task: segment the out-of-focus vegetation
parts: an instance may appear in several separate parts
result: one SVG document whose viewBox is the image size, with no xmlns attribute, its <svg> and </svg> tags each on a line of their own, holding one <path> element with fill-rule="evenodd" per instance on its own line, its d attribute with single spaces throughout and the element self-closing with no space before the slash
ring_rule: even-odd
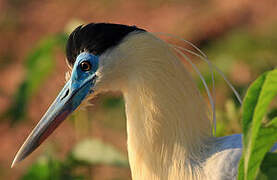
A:
<svg viewBox="0 0 277 180">
<path fill-rule="evenodd" d="M 85 139 L 75 146 L 70 153 L 69 153 L 64 161 L 57 160 L 57 158 L 50 155 L 41 157 L 31 166 L 27 172 L 21 179 L 24 180 L 34 179 L 39 180 L 79 180 L 91 178 L 89 172 L 93 171 L 94 166 L 104 164 L 112 166 L 127 167 L 128 169 L 128 161 L 126 157 L 119 152 L 113 147 L 104 143 L 97 139 Z M 76 172 L 76 169 L 83 169 L 87 173 L 80 173 Z"/>
<path fill-rule="evenodd" d="M 276 35 L 275 26 L 271 29 L 266 31 L 262 35 L 256 32 L 248 32 L 242 29 L 235 30 L 229 33 L 225 36 L 210 43 L 205 47 L 207 53 L 214 64 L 227 74 L 238 73 L 233 75 L 233 80 L 242 81 L 234 84 L 239 93 L 243 96 L 246 92 L 247 87 L 244 82 L 250 80 L 250 73 L 254 77 L 256 77 L 263 72 L 272 68 L 276 67 L 277 63 L 276 56 L 277 58 L 277 53 L 274 47 L 276 47 L 277 43 Z M 237 129 L 240 129 L 240 117 L 239 113 L 240 105 L 230 90 L 229 95 L 232 99 L 227 100 L 225 104 L 225 111 L 222 115 L 220 111 L 217 116 L 220 116 L 220 119 L 224 119 L 224 121 L 218 122 L 218 126 L 217 133 L 218 136 L 226 135 L 226 131 L 231 131 L 230 127 Z M 208 83 L 211 84 L 211 77 L 207 66 L 201 66 Z M 214 80 L 218 83 L 224 82 L 220 76 L 216 76 Z M 272 116 L 276 112 L 276 108 L 271 111 Z M 234 70 L 237 66 L 243 69 Z M 255 72 L 252 72 L 251 69 L 255 69 Z M 201 88 L 202 92 L 205 89 Z M 228 126 L 228 129 L 224 128 Z"/>
<path fill-rule="evenodd" d="M 54 69 L 55 62 L 54 61 L 54 52 L 55 48 L 59 48 L 63 49 L 67 38 L 67 34 L 58 34 L 52 37 L 46 37 L 36 46 L 34 48 L 27 57 L 25 61 L 26 76 L 20 85 L 12 100 L 13 102 L 10 107 L 4 115 L 10 117 L 12 125 L 18 121 L 18 120 L 22 120 L 26 114 L 26 109 L 28 106 L 28 102 L 32 95 L 36 93 L 39 88 L 44 82 L 45 80 Z"/>
<path fill-rule="evenodd" d="M 159 0 L 130 2 L 120 0 L 106 1 L 86 1 L 64 0 L 30 1 L 6 0 L 0 2 L 0 75 L 1 79 L 0 84 L 0 179 L 122 179 L 130 179 L 130 174 L 127 162 L 124 102 L 120 94 L 105 94 L 98 97 L 92 102 L 93 106 L 86 111 L 80 110 L 76 112 L 52 135 L 48 141 L 26 160 L 11 170 L 10 165 L 14 155 L 27 135 L 45 111 L 63 85 L 64 75 L 67 70 L 65 62 L 64 48 L 67 36 L 77 22 L 111 22 L 135 25 L 154 32 L 164 32 L 178 35 L 195 43 L 206 53 L 211 61 L 224 72 L 238 91 L 244 97 L 250 83 L 265 71 L 275 68 L 277 64 L 277 53 L 276 49 L 277 41 L 277 8 L 275 0 L 255 1 L 244 1 L 236 0 L 227 2 L 218 0 L 204 1 L 200 0 L 194 1 L 163 1 Z M 243 132 L 242 123 L 241 107 L 228 87 L 220 76 L 215 75 L 216 87 L 217 136 Z M 209 86 L 211 87 L 211 77 L 209 73 L 209 67 L 198 59 L 194 58 L 194 62 L 202 72 Z M 267 153 L 260 169 L 261 174 L 267 171 L 277 157 Z M 277 103 L 273 101 L 267 114 L 267 119 L 273 119 L 277 113 Z M 205 98 L 205 92 L 198 77 L 194 76 Z"/>
</svg>

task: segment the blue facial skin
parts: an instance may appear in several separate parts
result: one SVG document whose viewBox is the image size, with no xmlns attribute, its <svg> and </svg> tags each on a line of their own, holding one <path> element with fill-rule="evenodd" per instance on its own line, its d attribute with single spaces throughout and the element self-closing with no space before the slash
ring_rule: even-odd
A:
<svg viewBox="0 0 277 180">
<path fill-rule="evenodd" d="M 60 92 L 56 99 L 50 107 L 43 117 L 44 118 L 50 119 L 54 119 L 64 112 L 65 111 L 70 112 L 70 113 L 76 109 L 78 107 L 88 94 L 90 94 L 94 85 L 96 77 L 95 72 L 97 71 L 99 58 L 98 57 L 88 53 L 84 52 L 83 51 L 76 59 L 74 66 L 72 70 L 72 74 L 69 80 Z M 82 70 L 81 67 L 81 63 L 85 61 L 89 61 L 91 69 L 87 71 Z"/>
<path fill-rule="evenodd" d="M 68 115 L 72 112 L 78 107 L 88 94 L 90 94 L 94 85 L 96 77 L 95 73 L 98 68 L 98 57 L 88 53 L 84 52 L 77 57 L 73 68 L 71 77 L 60 92 L 56 99 L 47 111 L 39 123 L 44 122 L 50 123 L 55 121 L 55 119 L 60 119 L 62 115 L 66 112 Z M 88 61 L 91 66 L 90 70 L 85 71 L 81 69 L 81 62 Z M 63 120 L 66 116 L 62 118 Z"/>
<path fill-rule="evenodd" d="M 74 93 L 72 101 L 73 110 L 74 110 L 79 106 L 82 101 L 90 92 L 94 84 L 96 76 L 95 73 L 97 71 L 99 58 L 98 57 L 88 53 L 84 52 L 83 51 L 76 59 L 76 61 L 73 68 L 71 77 L 69 81 L 70 83 L 70 89 L 72 93 Z M 85 61 L 88 61 L 91 65 L 91 69 L 88 71 L 83 71 L 81 68 L 81 63 Z"/>
<path fill-rule="evenodd" d="M 98 68 L 98 64 L 99 58 L 89 53 L 83 52 L 77 57 L 73 68 L 71 77 L 69 81 L 65 85 L 55 100 L 49 108 L 35 128 L 33 130 L 17 154 L 13 163 L 14 163 L 23 159 L 36 149 L 40 145 L 58 126 L 64 119 L 78 107 L 87 95 L 91 93 L 96 79 L 97 78 L 95 74 Z M 90 64 L 90 68 L 82 71 L 81 64 L 85 61 Z"/>
</svg>

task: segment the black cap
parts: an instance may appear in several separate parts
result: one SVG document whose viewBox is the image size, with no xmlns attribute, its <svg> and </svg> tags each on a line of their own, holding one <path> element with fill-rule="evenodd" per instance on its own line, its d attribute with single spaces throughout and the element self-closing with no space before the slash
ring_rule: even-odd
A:
<svg viewBox="0 0 277 180">
<path fill-rule="evenodd" d="M 82 25 L 78 27 L 71 33 L 67 42 L 66 49 L 66 54 L 68 62 L 72 66 L 80 52 L 82 52 L 85 50 L 95 55 L 100 55 L 108 49 L 112 48 L 119 44 L 122 39 L 131 32 L 135 31 L 142 32 L 146 31 L 135 26 L 131 26 L 119 24 L 103 23 L 91 23 L 84 26 Z"/>
</svg>

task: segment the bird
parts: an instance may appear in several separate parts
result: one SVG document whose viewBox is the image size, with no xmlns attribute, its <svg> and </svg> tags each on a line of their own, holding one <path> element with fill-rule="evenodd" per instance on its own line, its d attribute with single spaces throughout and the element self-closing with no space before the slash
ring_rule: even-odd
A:
<svg viewBox="0 0 277 180">
<path fill-rule="evenodd" d="M 132 179 L 138 180 L 233 180 L 237 178 L 239 160 L 242 154 L 242 134 L 237 134 L 221 137 L 217 137 L 211 132 L 215 122 L 211 122 L 206 103 L 191 75 L 181 60 L 180 53 L 183 49 L 177 46 L 173 46 L 160 38 L 155 34 L 136 26 L 108 23 L 91 23 L 78 26 L 69 36 L 66 46 L 66 60 L 70 70 L 66 83 L 52 104 L 22 145 L 15 157 L 12 166 L 25 158 L 31 153 L 74 111 L 87 100 L 93 98 L 100 93 L 112 91 L 120 91 L 124 97 L 127 126 L 127 147 Z M 205 56 L 199 56 L 206 60 Z"/>
</svg>

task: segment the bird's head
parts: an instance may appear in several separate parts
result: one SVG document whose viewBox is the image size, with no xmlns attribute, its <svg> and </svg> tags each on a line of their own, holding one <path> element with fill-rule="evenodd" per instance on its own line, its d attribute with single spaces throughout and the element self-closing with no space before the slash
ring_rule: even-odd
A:
<svg viewBox="0 0 277 180">
<path fill-rule="evenodd" d="M 12 164 L 13 165 L 17 162 L 22 160 L 31 153 L 57 128 L 59 124 L 79 106 L 86 97 L 102 91 L 115 89 L 116 91 L 120 86 L 120 79 L 126 75 L 120 74 L 120 69 L 124 68 L 121 62 L 124 58 L 119 47 L 122 41 L 131 34 L 137 34 L 147 32 L 134 26 L 129 26 L 117 24 L 98 23 L 96 24 L 92 23 L 87 25 L 78 27 L 73 31 L 69 37 L 66 48 L 67 62 L 71 69 L 71 75 L 67 82 L 40 121 L 30 134 L 18 152 Z"/>
</svg>

